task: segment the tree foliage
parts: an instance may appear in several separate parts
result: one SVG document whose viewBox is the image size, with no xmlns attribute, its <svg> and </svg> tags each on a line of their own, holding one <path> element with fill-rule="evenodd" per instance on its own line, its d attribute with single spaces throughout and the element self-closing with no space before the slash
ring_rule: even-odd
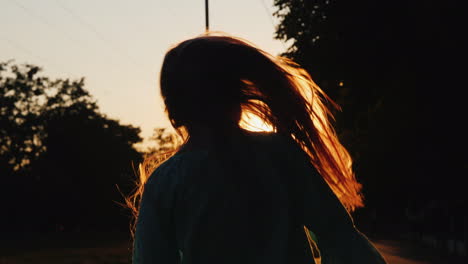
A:
<svg viewBox="0 0 468 264">
<path fill-rule="evenodd" d="M 41 76 L 37 76 L 41 69 L 33 65 L 14 65 L 9 62 L 4 63 L 0 63 L 0 94 L 1 98 L 0 111 L 1 138 L 0 145 L 0 167 L 10 172 L 25 169 L 45 151 L 46 147 L 42 141 L 47 137 L 44 125 L 47 118 L 46 113 L 51 113 L 59 108 L 75 107 L 80 104 L 92 111 L 97 111 L 97 106 L 87 91 L 83 89 L 84 79 L 75 81 L 65 80 L 51 80 L 47 77 Z"/>
<path fill-rule="evenodd" d="M 41 69 L 33 65 L 17 65 L 7 62 L 0 64 L 0 177 L 3 183 L 2 194 L 8 197 L 15 197 L 15 202 L 6 207 L 15 212 L 22 207 L 19 219 L 39 215 L 45 216 L 32 222 L 8 223 L 14 225 L 20 224 L 24 227 L 49 230 L 54 229 L 57 225 L 68 230 L 72 228 L 88 228 L 117 217 L 109 226 L 126 223 L 127 219 L 120 214 L 120 208 L 114 202 L 123 200 L 118 191 L 116 185 L 127 191 L 131 190 L 134 177 L 131 162 L 139 163 L 141 156 L 132 146 L 141 140 L 139 135 L 140 129 L 109 118 L 100 112 L 96 102 L 84 87 L 84 80 L 52 79 L 39 75 Z"/>
<path fill-rule="evenodd" d="M 281 20 L 276 32 L 276 38 L 291 42 L 291 46 L 283 55 L 291 58 L 299 63 L 308 70 L 322 89 L 341 106 L 342 112 L 335 113 L 337 119 L 336 128 L 343 143 L 347 146 L 358 166 L 361 164 L 362 158 L 366 158 L 369 151 L 369 131 L 382 113 L 384 107 L 385 91 L 389 84 L 386 73 L 378 72 L 383 68 L 375 67 L 381 63 L 376 58 L 379 40 L 375 35 L 384 33 L 377 30 L 368 22 L 379 23 L 374 14 L 380 9 L 371 10 L 378 6 L 362 2 L 331 0 L 276 0 L 275 5 L 279 8 L 274 14 Z M 358 171 L 358 178 L 365 181 L 362 171 Z M 379 57 L 384 59 L 385 54 Z"/>
<path fill-rule="evenodd" d="M 163 153 L 175 150 L 181 143 L 178 136 L 173 132 L 169 131 L 167 128 L 161 127 L 160 128 L 156 128 L 153 130 L 153 134 L 150 138 L 150 139 L 154 144 L 155 145 L 149 147 L 146 151 L 147 156 L 159 153 Z"/>
<path fill-rule="evenodd" d="M 342 108 L 342 112 L 337 114 L 336 126 L 342 140 L 354 157 L 358 179 L 363 182 L 369 208 L 386 207 L 389 214 L 394 207 L 401 215 L 409 200 L 423 202 L 430 197 L 445 199 L 460 197 L 459 187 L 453 184 L 457 176 L 464 171 L 463 164 L 466 154 L 460 151 L 466 148 L 466 138 L 457 126 L 463 118 L 462 97 L 452 96 L 454 89 L 463 83 L 459 68 L 455 67 L 457 56 L 462 53 L 461 14 L 455 14 L 462 9 L 457 3 L 434 1 L 386 1 L 302 0 L 275 0 L 276 14 L 280 21 L 275 37 L 292 44 L 284 54 L 305 67 L 316 81 Z M 443 175 L 444 181 L 437 181 Z"/>
</svg>

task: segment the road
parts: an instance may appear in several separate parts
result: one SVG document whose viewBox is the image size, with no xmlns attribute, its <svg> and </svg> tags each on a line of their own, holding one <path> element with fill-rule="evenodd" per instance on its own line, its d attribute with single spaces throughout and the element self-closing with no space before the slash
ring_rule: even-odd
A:
<svg viewBox="0 0 468 264">
<path fill-rule="evenodd" d="M 389 264 L 457 264 L 468 263 L 466 260 L 462 260 L 458 258 L 448 258 L 443 256 L 436 251 L 422 246 L 407 242 L 396 241 L 388 240 L 380 240 L 378 241 L 374 241 L 374 244 L 384 256 Z"/>
<path fill-rule="evenodd" d="M 95 237 L 84 239 L 66 237 L 69 239 L 44 239 L 29 246 L 8 243 L 9 249 L 4 248 L 0 243 L 0 264 L 56 264 L 71 263 L 102 264 L 106 263 L 121 264 L 127 264 L 131 263 L 131 245 L 129 240 L 115 239 L 108 241 L 103 238 L 101 243 Z M 449 259 L 438 254 L 436 250 L 432 250 L 413 243 L 398 240 L 382 239 L 371 239 L 373 243 L 384 256 L 389 264 L 464 264 L 468 263 L 467 259 L 463 260 Z"/>
</svg>

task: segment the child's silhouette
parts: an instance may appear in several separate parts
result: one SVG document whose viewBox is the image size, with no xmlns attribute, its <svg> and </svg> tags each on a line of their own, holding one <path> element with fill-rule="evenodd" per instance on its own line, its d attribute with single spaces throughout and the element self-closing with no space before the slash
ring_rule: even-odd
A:
<svg viewBox="0 0 468 264">
<path fill-rule="evenodd" d="M 160 76 L 161 92 L 170 120 L 184 140 L 183 144 L 147 178 L 143 176 L 140 190 L 143 190 L 137 218 L 133 257 L 133 264 L 162 263 L 286 263 L 313 263 L 313 246 L 318 245 L 323 263 L 385 263 L 384 259 L 364 235 L 356 229 L 348 212 L 362 206 L 361 187 L 354 177 L 349 154 L 339 141 L 329 121 L 331 115 L 323 100 L 331 101 L 299 66 L 284 58 L 276 58 L 238 38 L 207 35 L 183 41 L 168 51 L 165 57 Z M 250 132 L 241 128 L 239 124 L 242 116 L 246 112 L 255 114 L 272 126 L 273 132 Z M 317 243 L 313 242 L 307 228 L 311 231 Z"/>
</svg>

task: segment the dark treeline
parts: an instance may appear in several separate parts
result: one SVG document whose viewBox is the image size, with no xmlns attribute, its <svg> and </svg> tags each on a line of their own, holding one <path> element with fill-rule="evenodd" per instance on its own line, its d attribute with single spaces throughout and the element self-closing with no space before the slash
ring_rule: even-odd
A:
<svg viewBox="0 0 468 264">
<path fill-rule="evenodd" d="M 2 204 L 0 222 L 0 233 L 4 233 L 59 232 L 101 230 L 128 230 L 129 214 L 118 202 L 124 202 L 117 186 L 124 193 L 129 193 L 133 186 L 135 175 L 132 168 L 132 161 L 136 166 L 141 160 L 141 154 L 134 149 L 133 145 L 141 141 L 139 128 L 122 124 L 102 114 L 93 98 L 84 88 L 84 80 L 52 79 L 42 76 L 38 67 L 31 65 L 16 65 L 11 62 L 0 63 L 0 192 Z"/>
<path fill-rule="evenodd" d="M 371 228 L 378 232 L 396 233 L 411 232 L 431 232 L 454 239 L 466 240 L 467 207 L 463 179 L 467 174 L 467 143 L 464 89 L 463 70 L 459 61 L 465 52 L 463 18 L 461 1 L 351 1 L 329 0 L 274 0 L 277 10 L 275 15 L 281 20 L 276 32 L 276 38 L 290 41 L 291 45 L 284 55 L 292 58 L 306 68 L 319 85 L 336 101 L 342 106 L 342 112 L 336 113 L 337 132 L 354 157 L 357 177 L 363 183 L 367 207 L 357 212 L 356 217 L 362 221 L 363 228 Z"/>
</svg>

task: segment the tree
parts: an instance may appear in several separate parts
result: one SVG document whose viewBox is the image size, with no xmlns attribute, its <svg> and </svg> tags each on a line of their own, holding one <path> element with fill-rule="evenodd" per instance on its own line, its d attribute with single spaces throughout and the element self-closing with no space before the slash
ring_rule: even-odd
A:
<svg viewBox="0 0 468 264">
<path fill-rule="evenodd" d="M 461 195 L 460 188 L 455 184 L 457 175 L 464 173 L 463 160 L 468 156 L 459 150 L 466 149 L 466 139 L 458 125 L 463 118 L 463 97 L 450 96 L 450 91 L 462 84 L 460 69 L 451 66 L 456 64 L 456 59 L 462 52 L 462 14 L 456 14 L 457 10 L 463 10 L 459 3 L 432 1 L 386 1 L 300 0 L 274 0 L 277 8 L 275 15 L 281 20 L 276 32 L 276 38 L 290 42 L 292 46 L 283 54 L 302 64 L 330 96 L 342 106 L 343 112 L 337 114 L 336 126 L 340 137 L 353 155 L 358 179 L 363 182 L 368 208 L 384 208 L 394 221 L 396 215 L 402 215 L 409 200 L 452 199 Z M 446 95 L 451 100 L 440 100 Z M 448 89 L 442 93 L 442 87 Z M 443 175 L 443 181 L 438 180 Z"/>
<path fill-rule="evenodd" d="M 151 137 L 150 140 L 154 142 L 155 144 L 154 146 L 150 146 L 146 151 L 147 156 L 155 154 L 168 152 L 174 150 L 180 145 L 179 138 L 174 132 L 170 132 L 167 128 L 155 128 Z"/>
<path fill-rule="evenodd" d="M 0 63 L 0 114 L 1 135 L 0 142 L 0 167 L 9 173 L 27 170 L 31 163 L 35 160 L 46 150 L 41 141 L 46 137 L 44 126 L 46 118 L 45 113 L 49 113 L 58 108 L 65 108 L 78 103 L 93 111 L 97 111 L 98 107 L 87 91 L 83 89 L 84 83 L 84 79 L 74 81 L 66 80 L 51 80 L 47 77 L 41 76 L 37 76 L 41 69 L 36 66 L 27 64 L 23 65 L 14 65 L 10 62 Z"/>
<path fill-rule="evenodd" d="M 116 184 L 125 192 L 133 188 L 134 177 L 131 162 L 139 163 L 142 155 L 134 149 L 133 144 L 141 141 L 139 128 L 129 125 L 125 125 L 102 114 L 93 98 L 84 88 L 84 79 L 72 81 L 67 79 L 52 80 L 39 75 L 41 68 L 31 65 L 14 66 L 11 62 L 1 63 L 0 74 L 0 134 L 2 135 L 0 143 L 0 163 L 3 192 L 6 197 L 16 197 L 14 204 L 10 203 L 8 207 L 17 218 L 10 218 L 5 226 L 19 225 L 31 229 L 53 230 L 58 224 L 67 230 L 74 228 L 91 228 L 95 226 L 127 226 L 128 219 L 122 214 L 121 209 L 115 202 L 123 201 Z M 32 222 L 28 220 L 35 215 L 45 215 Z M 27 219 L 23 223 L 18 219 Z"/>
<path fill-rule="evenodd" d="M 377 59 L 380 41 L 375 35 L 380 34 L 375 28 L 380 20 L 375 17 L 380 9 L 377 5 L 365 2 L 329 0 L 276 0 L 275 5 L 279 8 L 274 14 L 281 20 L 276 32 L 276 38 L 291 42 L 291 45 L 284 55 L 293 59 L 305 67 L 323 90 L 342 107 L 342 112 L 335 112 L 336 120 L 336 128 L 341 140 L 351 153 L 355 161 L 358 179 L 366 183 L 379 184 L 372 183 L 372 179 L 369 175 L 376 171 L 370 172 L 368 164 L 369 153 L 378 149 L 370 150 L 369 131 L 379 118 L 377 116 L 383 113 L 385 93 L 386 89 L 391 82 L 380 71 L 386 66 Z M 382 58 L 385 63 L 391 63 L 395 62 Z M 376 188 L 364 188 L 365 192 Z M 383 52 L 384 57 L 389 52 Z"/>
<path fill-rule="evenodd" d="M 49 79 L 42 77 L 36 78 L 32 77 L 40 70 L 36 67 L 31 65 L 25 65 L 22 69 L 8 62 L 6 63 L 0 63 L 0 149 L 0 175 L 10 177 L 12 173 L 26 167 L 45 150 L 39 141 L 43 136 L 40 122 L 37 122 L 39 116 L 45 106 L 44 103 L 38 103 L 48 95 L 43 93 L 46 83 Z"/>
</svg>

